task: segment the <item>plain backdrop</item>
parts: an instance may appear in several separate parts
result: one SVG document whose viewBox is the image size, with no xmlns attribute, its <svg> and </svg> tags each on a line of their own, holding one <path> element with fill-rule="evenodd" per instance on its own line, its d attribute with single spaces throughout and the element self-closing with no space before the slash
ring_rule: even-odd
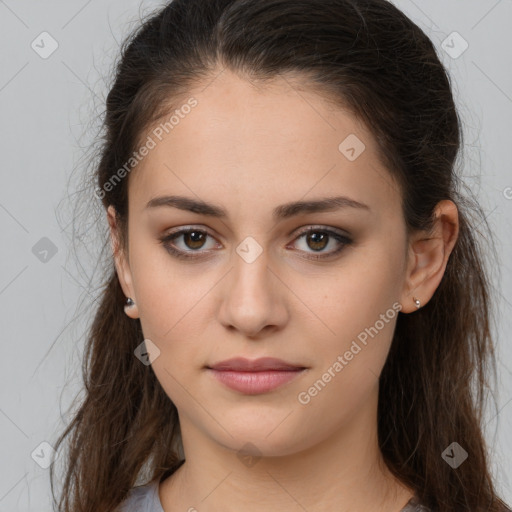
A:
<svg viewBox="0 0 512 512">
<path fill-rule="evenodd" d="M 101 243 L 88 235 L 98 223 L 98 218 L 82 216 L 74 239 L 82 246 L 78 258 L 73 254 L 71 224 L 73 207 L 80 204 L 73 187 L 78 177 L 86 172 L 87 151 L 97 127 L 120 42 L 136 25 L 139 17 L 158 7 L 162 2 L 131 0 L 71 0 L 65 1 L 0 0 L 0 131 L 1 135 L 0 242 L 0 307 L 2 356 L 0 360 L 0 512 L 29 511 L 51 512 L 48 463 L 53 443 L 63 426 L 71 399 L 80 391 L 83 332 L 94 310 L 98 289 L 90 286 Z M 401 0 L 394 3 L 426 31 L 434 43 L 451 76 L 465 132 L 464 175 L 468 185 L 478 197 L 496 237 L 500 263 L 492 280 L 498 301 L 497 349 L 498 353 L 498 387 L 492 391 L 497 404 L 488 406 L 485 433 L 490 448 L 498 492 L 511 504 L 512 500 L 512 399 L 511 294 L 512 284 L 511 259 L 512 178 L 510 156 L 512 137 L 512 0 L 451 0 Z"/>
</svg>

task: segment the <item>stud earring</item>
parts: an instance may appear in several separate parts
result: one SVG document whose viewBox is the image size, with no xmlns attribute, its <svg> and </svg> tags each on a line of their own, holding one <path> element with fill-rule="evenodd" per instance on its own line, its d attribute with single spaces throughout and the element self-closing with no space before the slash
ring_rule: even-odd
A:
<svg viewBox="0 0 512 512">
<path fill-rule="evenodd" d="M 125 306 L 127 307 L 131 307 L 135 304 L 132 298 L 128 297 L 126 300 Z"/>
<path fill-rule="evenodd" d="M 419 308 L 421 307 L 421 303 L 420 300 L 415 297 L 413 297 L 413 300 L 415 304 L 416 308 L 420 309 Z"/>
</svg>

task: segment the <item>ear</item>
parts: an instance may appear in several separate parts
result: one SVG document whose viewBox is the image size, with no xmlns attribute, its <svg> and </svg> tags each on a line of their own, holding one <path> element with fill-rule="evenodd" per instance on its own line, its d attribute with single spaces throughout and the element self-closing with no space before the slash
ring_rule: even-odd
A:
<svg viewBox="0 0 512 512">
<path fill-rule="evenodd" d="M 441 281 L 444 274 L 449 257 L 455 245 L 459 232 L 458 210 L 455 204 L 449 200 L 442 200 L 437 205 L 435 211 L 435 221 L 432 232 L 419 231 L 412 235 L 409 242 L 407 269 L 401 298 L 402 312 L 409 313 L 417 310 L 412 297 L 419 299 L 423 307 L 430 300 Z"/>
<path fill-rule="evenodd" d="M 133 286 L 132 277 L 128 259 L 123 248 L 120 243 L 119 228 L 117 221 L 116 212 L 113 206 L 111 204 L 107 210 L 107 218 L 110 230 L 110 237 L 112 250 L 117 274 L 123 291 L 126 297 L 132 298 L 135 303 L 132 307 L 125 307 L 125 312 L 129 317 L 134 319 L 139 318 L 136 298 Z"/>
</svg>

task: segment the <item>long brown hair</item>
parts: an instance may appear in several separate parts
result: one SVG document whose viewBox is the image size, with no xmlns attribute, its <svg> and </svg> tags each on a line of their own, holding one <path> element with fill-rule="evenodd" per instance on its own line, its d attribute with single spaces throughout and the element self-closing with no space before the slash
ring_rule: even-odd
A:
<svg viewBox="0 0 512 512">
<path fill-rule="evenodd" d="M 496 368 L 492 334 L 492 288 L 482 243 L 492 249 L 492 235 L 480 207 L 458 178 L 456 160 L 463 141 L 461 123 L 453 98 L 448 75 L 427 35 L 392 4 L 385 0 L 175 0 L 146 18 L 123 44 L 107 100 L 99 158 L 94 172 L 95 194 L 104 209 L 113 204 L 121 230 L 122 246 L 126 249 L 128 175 L 107 187 L 139 146 L 147 128 L 175 108 L 190 87 L 213 80 L 215 69 L 228 68 L 252 80 L 269 80 L 279 75 L 299 76 L 323 96 L 347 108 L 366 124 L 377 140 L 383 161 L 401 188 L 404 216 L 409 231 L 431 228 L 435 205 L 444 198 L 454 201 L 459 209 L 459 236 L 438 289 L 428 303 L 414 314 L 399 314 L 390 353 L 380 376 L 378 415 L 379 444 L 389 469 L 404 483 L 415 490 L 423 504 L 442 512 L 498 512 L 506 509 L 493 487 L 486 444 L 482 432 L 485 391 Z M 132 486 L 171 474 L 183 461 L 177 409 L 161 387 L 153 371 L 134 356 L 134 350 L 144 339 L 139 320 L 130 319 L 123 310 L 125 299 L 109 253 L 98 305 L 86 339 L 83 363 L 85 394 L 70 422 L 56 442 L 56 449 L 69 437 L 63 486 L 58 507 L 61 512 L 112 512 L 126 496 Z M 454 470 L 440 454 L 455 441 L 468 452 L 469 460 Z M 50 473 L 54 497 L 54 465 Z"/>
</svg>

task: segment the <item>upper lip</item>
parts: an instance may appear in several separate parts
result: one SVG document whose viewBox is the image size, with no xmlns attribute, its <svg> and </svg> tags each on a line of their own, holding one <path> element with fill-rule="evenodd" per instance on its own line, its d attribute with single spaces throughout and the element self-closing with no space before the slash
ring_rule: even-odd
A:
<svg viewBox="0 0 512 512">
<path fill-rule="evenodd" d="M 221 371 L 244 371 L 248 372 L 253 371 L 268 371 L 272 370 L 279 371 L 279 370 L 284 371 L 296 370 L 305 368 L 304 366 L 288 363 L 280 359 L 269 357 L 265 357 L 253 360 L 240 357 L 235 357 L 237 358 L 228 359 L 206 367 L 208 368 Z"/>
</svg>

